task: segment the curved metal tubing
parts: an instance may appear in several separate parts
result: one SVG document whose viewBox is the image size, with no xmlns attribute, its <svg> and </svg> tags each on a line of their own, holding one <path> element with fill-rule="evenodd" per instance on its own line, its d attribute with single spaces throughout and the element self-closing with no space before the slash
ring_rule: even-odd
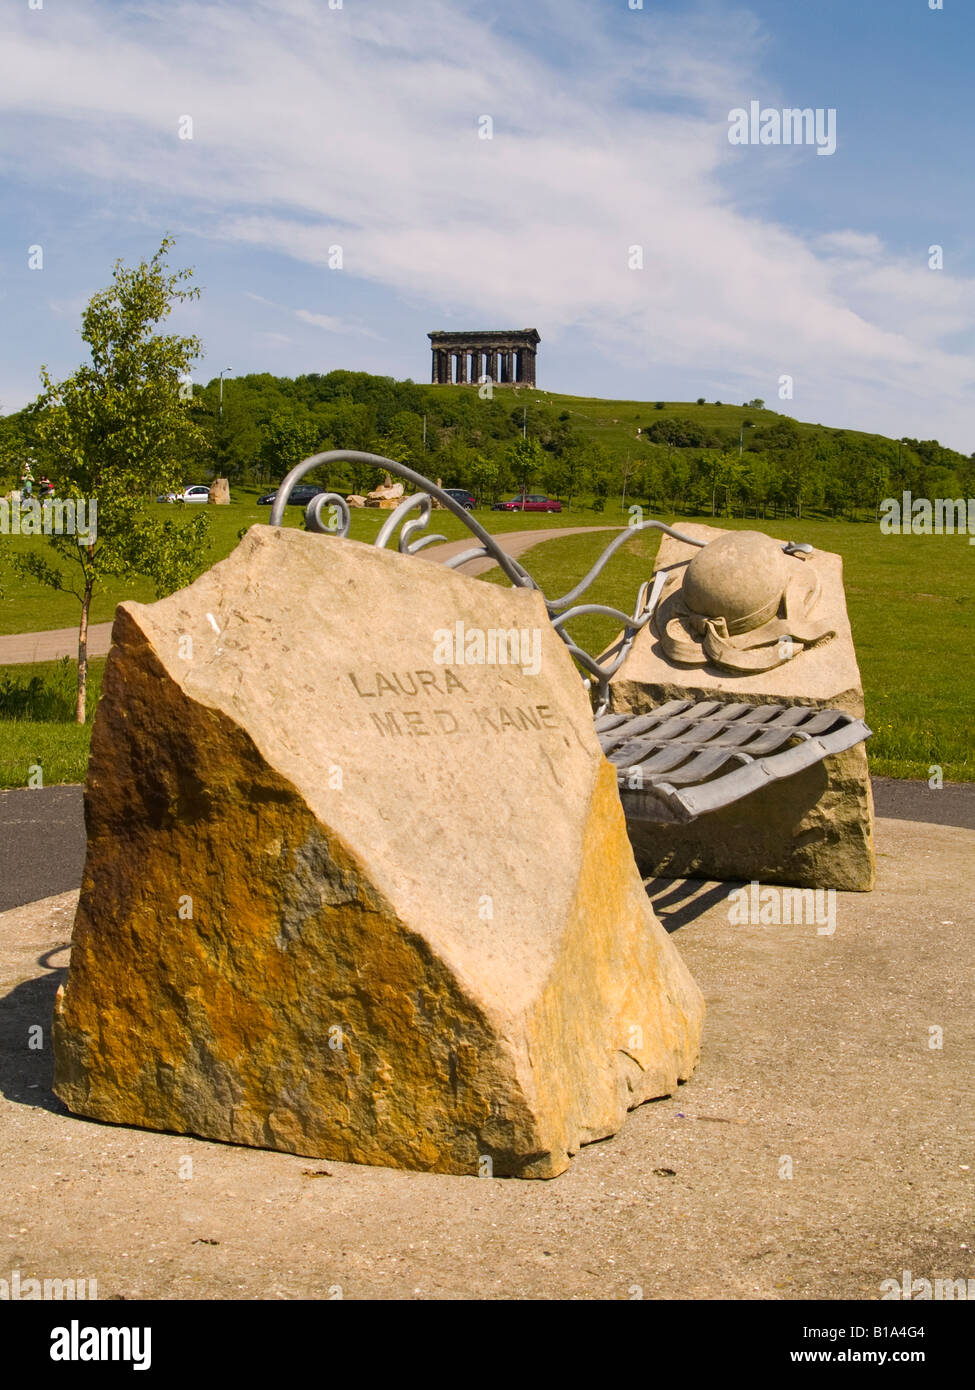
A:
<svg viewBox="0 0 975 1390">
<path fill-rule="evenodd" d="M 305 510 L 305 528 L 313 533 L 347 536 L 351 521 L 351 510 L 345 498 L 336 493 L 322 493 L 313 498 L 308 504 Z M 337 509 L 341 519 L 338 526 L 328 525 L 321 520 L 321 512 L 326 505 Z"/>
<path fill-rule="evenodd" d="M 635 526 L 628 526 L 625 531 L 610 543 L 585 577 L 567 594 L 556 600 L 546 600 L 549 611 L 555 611 L 571 603 L 587 589 L 613 555 L 633 534 L 650 529 L 657 529 L 684 543 L 700 548 L 708 543 L 683 534 L 659 521 L 651 520 Z"/>
<path fill-rule="evenodd" d="M 357 462 L 393 474 L 415 485 L 419 491 L 434 499 L 460 519 L 478 539 L 487 552 L 516 587 L 537 587 L 524 570 L 507 556 L 494 539 L 461 505 L 430 480 L 405 465 L 385 457 L 359 451 L 333 450 L 314 455 L 294 466 L 278 488 L 269 521 L 272 526 L 281 526 L 288 497 L 293 488 L 308 472 L 323 465 L 342 462 Z M 393 513 L 383 527 L 374 545 L 383 549 L 392 533 L 394 518 L 403 516 L 409 508 L 405 507 L 408 497 Z M 348 535 L 347 529 L 336 534 Z"/>
<path fill-rule="evenodd" d="M 696 548 L 703 548 L 708 542 L 688 536 L 660 521 L 650 520 L 628 527 L 613 539 L 581 581 L 560 599 L 549 600 L 542 594 L 552 625 L 578 664 L 590 673 L 585 686 L 598 685 L 599 713 L 606 707 L 609 680 L 624 661 L 638 632 L 651 620 L 668 573 L 659 570 L 652 580 L 641 584 L 632 616 L 608 605 L 592 604 L 573 605 L 597 578 L 613 555 L 636 533 L 654 529 Z M 430 525 L 433 498 L 462 521 L 480 544 L 444 561 L 446 568 L 457 569 L 475 559 L 492 558 L 515 587 L 541 590 L 530 574 L 498 545 L 497 540 L 443 489 L 408 466 L 385 457 L 359 451 L 331 450 L 309 457 L 291 469 L 278 488 L 270 517 L 271 526 L 281 526 L 290 492 L 303 476 L 321 465 L 343 462 L 361 463 L 399 477 L 417 487 L 417 493 L 404 497 L 386 519 L 373 543 L 375 548 L 386 548 L 399 527 L 398 546 L 400 553 L 412 555 L 447 537 L 437 534 L 413 537 Z M 573 642 L 562 626 L 573 618 L 591 614 L 613 617 L 624 626 L 620 639 L 606 653 L 614 658 L 603 665 Z M 305 511 L 307 530 L 348 537 L 352 513 L 346 500 L 336 493 L 323 493 L 311 500 Z M 813 549 L 805 543 L 787 542 L 782 547 L 786 553 L 804 556 Z M 339 526 L 325 525 L 320 515 L 326 506 L 338 508 Z M 407 521 L 409 514 L 416 510 L 420 515 Z"/>
<path fill-rule="evenodd" d="M 415 532 L 423 530 L 429 524 L 432 507 L 431 499 L 427 494 L 418 493 L 404 498 L 392 512 L 381 528 L 374 543 L 374 548 L 385 548 L 395 532 L 397 527 L 401 526 L 397 549 L 402 553 L 412 554 L 427 545 L 439 541 L 446 541 L 446 536 L 434 534 L 411 543 L 410 538 Z M 415 508 L 421 514 L 410 521 L 405 521 L 405 517 Z"/>
</svg>

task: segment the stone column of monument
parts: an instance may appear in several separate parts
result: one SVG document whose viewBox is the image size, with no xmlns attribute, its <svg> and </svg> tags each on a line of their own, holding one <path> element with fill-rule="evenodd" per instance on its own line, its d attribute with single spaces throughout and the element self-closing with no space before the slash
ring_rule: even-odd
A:
<svg viewBox="0 0 975 1390">
<path fill-rule="evenodd" d="M 524 380 L 526 384 L 532 387 L 536 386 L 536 351 L 532 348 L 526 348 L 524 351 Z"/>
<path fill-rule="evenodd" d="M 457 362 L 457 369 L 456 380 L 459 385 L 467 382 L 467 354 L 463 351 L 456 352 Z"/>
<path fill-rule="evenodd" d="M 438 351 L 439 370 L 438 380 L 441 384 L 450 384 L 452 380 L 452 358 L 448 351 L 442 349 Z"/>
</svg>

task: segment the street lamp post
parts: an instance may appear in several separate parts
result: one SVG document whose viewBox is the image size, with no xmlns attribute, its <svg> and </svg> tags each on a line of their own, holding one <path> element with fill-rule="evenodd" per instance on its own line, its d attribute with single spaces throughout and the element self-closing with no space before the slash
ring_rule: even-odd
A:
<svg viewBox="0 0 975 1390">
<path fill-rule="evenodd" d="M 225 374 L 230 374 L 233 369 L 227 368 L 221 371 L 219 375 L 219 405 L 218 418 L 222 424 L 223 412 L 223 379 Z"/>
</svg>

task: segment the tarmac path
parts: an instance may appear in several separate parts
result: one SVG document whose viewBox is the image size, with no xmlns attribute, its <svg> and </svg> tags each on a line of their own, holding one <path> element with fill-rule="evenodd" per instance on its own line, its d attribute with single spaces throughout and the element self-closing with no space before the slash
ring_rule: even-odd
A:
<svg viewBox="0 0 975 1390">
<path fill-rule="evenodd" d="M 0 791 L 0 912 L 80 887 L 86 844 L 83 807 L 83 789 L 79 784 L 43 788 Z M 948 784 L 939 791 L 931 790 L 925 782 L 873 778 L 873 787 L 877 816 L 975 830 L 975 783 Z"/>
</svg>

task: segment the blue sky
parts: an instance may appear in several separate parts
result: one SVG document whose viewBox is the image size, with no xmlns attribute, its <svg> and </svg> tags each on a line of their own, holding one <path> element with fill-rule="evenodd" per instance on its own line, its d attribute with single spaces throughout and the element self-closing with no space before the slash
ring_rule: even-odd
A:
<svg viewBox="0 0 975 1390">
<path fill-rule="evenodd" d="M 756 0 L 749 4 L 603 0 L 449 0 L 233 0 L 122 3 L 118 0 L 6 0 L 0 11 L 0 315 L 0 410 L 13 411 L 37 394 L 40 363 L 64 376 L 82 359 L 78 316 L 89 295 L 108 281 L 114 260 L 148 257 L 168 230 L 179 236 L 172 263 L 193 265 L 204 297 L 169 322 L 199 333 L 207 351 L 195 377 L 263 370 L 286 375 L 344 367 L 428 380 L 430 328 L 538 328 L 540 385 L 559 392 L 644 399 L 762 399 L 802 419 L 929 438 L 975 451 L 973 103 L 970 95 L 975 13 L 971 0 L 855 0 Z M 729 144 L 729 111 L 755 101 L 765 108 L 835 108 L 837 152 L 821 157 L 814 146 Z M 929 246 L 943 246 L 944 270 L 929 269 Z M 43 270 L 28 269 L 28 247 L 43 247 Z M 794 399 L 778 400 L 781 377 L 793 377 Z M 193 139 L 179 139 L 179 120 L 191 115 Z M 342 269 L 327 265 L 332 245 L 342 246 Z M 492 118 L 492 139 L 479 139 L 479 118 Z"/>
</svg>

